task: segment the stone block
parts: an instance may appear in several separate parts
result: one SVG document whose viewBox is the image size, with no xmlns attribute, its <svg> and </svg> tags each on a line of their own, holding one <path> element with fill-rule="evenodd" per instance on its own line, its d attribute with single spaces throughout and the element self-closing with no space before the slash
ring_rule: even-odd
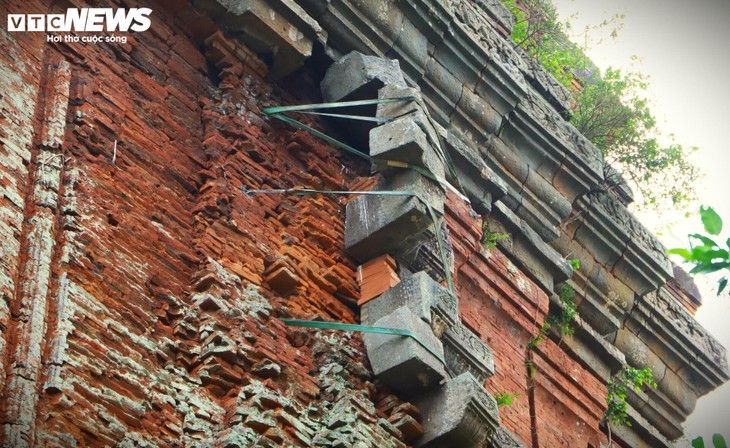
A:
<svg viewBox="0 0 730 448">
<path fill-rule="evenodd" d="M 405 97 L 410 96 L 414 97 L 415 101 L 410 101 L 387 103 L 377 104 L 376 116 L 379 118 L 397 118 L 409 114 L 414 114 L 422 110 L 422 98 L 419 90 L 412 87 L 400 87 L 393 85 L 387 85 L 378 90 L 378 98 L 382 99 L 387 98 Z"/>
<path fill-rule="evenodd" d="M 562 339 L 562 344 L 568 347 L 573 356 L 593 374 L 604 382 L 608 382 L 613 374 L 626 364 L 625 356 L 608 340 L 594 330 L 579 314 L 573 326 L 575 330 L 573 337 L 565 338 Z"/>
<path fill-rule="evenodd" d="M 499 426 L 498 412 L 496 402 L 468 371 L 452 379 L 435 391 L 418 399 L 415 404 L 421 409 L 424 434 L 414 445 L 418 448 L 474 448 L 486 446 Z"/>
<path fill-rule="evenodd" d="M 433 327 L 434 320 L 438 320 L 452 324 L 458 320 L 458 303 L 456 298 L 450 294 L 448 290 L 437 283 L 424 272 L 419 272 L 403 279 L 398 285 L 391 288 L 375 299 L 364 304 L 361 309 L 361 319 L 364 324 L 370 325 L 402 307 L 406 307 L 419 318 Z"/>
<path fill-rule="evenodd" d="M 403 26 L 404 16 L 400 9 L 394 6 L 392 0 L 341 0 L 332 2 L 332 6 L 340 10 L 342 14 L 347 16 L 350 22 L 356 26 L 348 28 L 347 32 L 354 28 L 361 30 L 376 49 L 378 54 L 383 54 L 389 50 L 400 35 Z M 347 8 L 347 12 L 343 11 Z"/>
<path fill-rule="evenodd" d="M 446 33 L 442 42 L 435 47 L 433 58 L 439 61 L 441 65 L 447 68 L 461 83 L 465 87 L 473 90 L 480 79 L 481 74 L 486 66 L 489 59 L 488 55 L 484 48 L 467 28 L 456 20 L 451 26 L 450 32 Z"/>
<path fill-rule="evenodd" d="M 627 402 L 662 435 L 668 439 L 674 440 L 683 435 L 682 423 L 688 415 L 681 411 L 679 407 L 659 391 L 651 388 L 646 388 L 640 392 L 627 388 Z"/>
<path fill-rule="evenodd" d="M 624 328 L 618 330 L 617 336 L 614 343 L 616 347 L 624 353 L 627 362 L 632 366 L 639 368 L 651 368 L 655 381 L 659 382 L 664 378 L 667 368 L 665 363 L 655 354 L 647 344 L 634 334 L 626 329 Z"/>
<path fill-rule="evenodd" d="M 512 111 L 526 94 L 528 88 L 527 83 L 521 73 L 509 64 L 503 63 L 494 57 L 488 64 L 475 88 L 475 93 L 488 102 L 499 113 L 503 115 L 507 114 Z"/>
<path fill-rule="evenodd" d="M 526 448 L 515 436 L 502 426 L 497 429 L 488 447 L 489 448 Z"/>
<path fill-rule="evenodd" d="M 414 26 L 423 32 L 431 44 L 440 42 L 454 20 L 453 10 L 449 4 L 439 0 L 423 0 L 425 1 L 413 2 L 408 1 L 400 2 L 401 6 L 406 18 L 412 22 Z"/>
<path fill-rule="evenodd" d="M 528 176 L 522 187 L 522 203 L 516 212 L 519 216 L 529 223 L 534 230 L 546 241 L 551 241 L 557 238 L 559 234 L 557 227 L 570 213 L 572 209 L 571 204 L 565 200 L 561 194 L 542 176 L 534 170 L 530 169 Z"/>
<path fill-rule="evenodd" d="M 469 146 L 454 130 L 450 130 L 444 141 L 450 153 L 461 185 L 470 200 L 475 211 L 480 214 L 487 214 L 491 211 L 492 203 L 506 194 L 508 189 L 507 184 L 485 163 L 477 149 Z"/>
<path fill-rule="evenodd" d="M 460 99 L 463 87 L 460 81 L 436 60 L 432 56 L 426 63 L 424 77 L 417 83 L 423 93 L 424 99 L 429 106 L 429 110 L 436 121 L 443 126 L 448 126 L 450 121 L 450 116 Z"/>
<path fill-rule="evenodd" d="M 414 193 L 415 196 L 368 195 L 359 197 L 348 203 L 346 207 L 345 236 L 345 249 L 357 260 L 364 261 L 386 252 L 391 254 L 398 260 L 398 254 L 409 251 L 424 238 L 424 232 L 434 223 L 426 204 L 430 205 L 439 217 L 443 212 L 444 194 L 439 186 L 412 170 L 408 170 L 398 174 L 375 189 L 382 191 L 402 191 Z"/>
<path fill-rule="evenodd" d="M 635 230 L 628 244 L 627 249 L 611 270 L 639 295 L 643 295 L 649 292 L 657 290 L 660 286 L 664 285 L 668 279 L 672 277 L 673 273 L 666 251 L 657 240 L 657 247 L 650 247 L 637 237 Z M 648 234 L 645 228 L 644 233 Z"/>
<path fill-rule="evenodd" d="M 600 264 L 610 267 L 616 263 L 627 247 L 630 236 L 627 230 L 626 218 L 625 214 L 619 207 L 618 202 L 604 195 L 593 195 L 597 198 L 592 197 L 588 200 L 582 198 L 577 201 L 577 208 L 581 214 L 580 220 L 581 224 L 575 232 L 574 239 L 586 248 Z M 606 204 L 600 203 L 604 200 Z"/>
<path fill-rule="evenodd" d="M 405 19 L 402 24 L 402 28 L 393 46 L 387 55 L 401 61 L 403 70 L 406 76 L 415 83 L 422 77 L 425 71 L 425 65 L 428 58 L 428 40 L 424 34 L 415 26 L 411 20 Z"/>
<path fill-rule="evenodd" d="M 514 262 L 523 269 L 523 272 L 540 285 L 546 291 L 553 291 L 554 285 L 569 279 L 573 272 L 569 262 L 562 257 L 559 253 L 545 242 L 532 228 L 529 224 L 519 217 L 502 202 L 496 202 L 492 211 L 496 219 L 505 226 L 511 238 L 497 241 L 498 246 L 504 248 Z"/>
<path fill-rule="evenodd" d="M 451 122 L 452 128 L 458 129 L 465 134 L 467 140 L 480 144 L 486 140 L 488 136 L 496 132 L 500 128 L 503 118 L 488 102 L 476 94 L 471 89 L 464 87 Z"/>
<path fill-rule="evenodd" d="M 657 379 L 658 386 L 658 390 L 668 397 L 681 409 L 681 413 L 685 416 L 691 414 L 695 407 L 699 395 L 673 371 L 667 369 L 662 379 Z"/>
<path fill-rule="evenodd" d="M 602 152 L 590 142 L 571 125 L 567 124 L 565 128 L 569 135 L 568 150 L 562 163 L 552 180 L 553 185 L 571 203 L 588 192 L 597 185 L 604 183 L 604 165 Z"/>
<path fill-rule="evenodd" d="M 412 338 L 403 336 L 371 333 L 364 333 L 363 338 L 373 371 L 378 378 L 392 388 L 406 395 L 412 395 L 421 393 L 435 386 L 447 376 L 443 363 Z M 416 334 L 420 340 L 438 354 L 443 357 L 443 346 L 434 335 L 428 324 L 407 308 L 401 307 L 374 322 L 374 326 L 407 330 Z"/>
<path fill-rule="evenodd" d="M 446 362 L 450 370 L 456 375 L 468 372 L 472 374 L 479 384 L 483 384 L 485 380 L 494 375 L 494 358 L 492 350 L 475 334 L 460 322 L 458 322 L 453 325 L 447 327 L 441 336 L 441 340 L 443 344 Z"/>
<path fill-rule="evenodd" d="M 439 178 L 443 178 L 445 173 L 444 163 L 438 155 L 436 148 L 432 147 L 427 135 L 412 117 L 404 117 L 370 130 L 370 155 L 376 158 L 404 162 L 425 168 Z"/>
<path fill-rule="evenodd" d="M 601 296 L 592 292 L 590 287 L 586 289 L 585 296 L 578 306 L 578 312 L 586 322 L 590 324 L 595 331 L 601 335 L 605 336 L 615 332 L 621 325 L 621 321 L 611 313 L 602 301 L 596 300 Z"/>
<path fill-rule="evenodd" d="M 363 95 L 358 94 L 362 91 L 372 92 L 366 97 L 371 98 L 377 98 L 377 91 L 387 85 L 405 88 L 406 84 L 397 60 L 390 60 L 371 56 L 367 56 L 357 52 L 352 52 L 331 65 L 320 85 L 323 101 L 328 102 L 339 101 L 346 97 L 356 95 L 363 98 Z"/>
<path fill-rule="evenodd" d="M 310 17 L 301 6 L 292 0 L 244 0 L 229 2 L 222 0 L 210 1 L 199 1 L 195 4 L 217 17 L 216 21 L 258 54 L 268 54 L 272 59 L 270 74 L 274 79 L 280 79 L 291 73 L 303 65 L 304 61 L 311 56 L 314 41 L 326 42 L 326 34 L 315 20 Z"/>
</svg>

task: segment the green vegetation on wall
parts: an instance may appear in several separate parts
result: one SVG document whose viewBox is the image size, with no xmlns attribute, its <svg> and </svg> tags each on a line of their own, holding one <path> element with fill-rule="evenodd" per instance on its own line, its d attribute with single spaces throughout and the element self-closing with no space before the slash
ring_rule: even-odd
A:
<svg viewBox="0 0 730 448">
<path fill-rule="evenodd" d="M 628 417 L 627 409 L 628 405 L 626 401 L 628 389 L 630 388 L 640 392 L 644 386 L 657 387 L 652 371 L 648 368 L 640 369 L 625 367 L 608 382 L 607 389 L 608 389 L 606 399 L 607 408 L 604 413 L 604 421 L 609 424 L 632 426 Z"/>
<path fill-rule="evenodd" d="M 608 68 L 602 75 L 585 54 L 588 50 L 588 32 L 607 27 L 612 28 L 610 35 L 616 36 L 623 16 L 615 16 L 594 27 L 586 29 L 584 49 L 568 39 L 569 22 L 560 22 L 555 7 L 550 0 L 501 0 L 515 15 L 515 23 L 511 37 L 517 46 L 522 48 L 535 59 L 559 82 L 573 94 L 575 105 L 571 121 L 604 155 L 606 162 L 620 171 L 620 177 L 612 170 L 605 170 L 607 190 L 626 182 L 639 193 L 638 204 L 656 209 L 686 207 L 694 198 L 694 182 L 698 175 L 697 170 L 688 160 L 688 155 L 696 148 L 687 148 L 674 142 L 663 144 L 647 96 L 647 78 L 641 74 Z M 673 135 L 666 138 L 673 141 Z"/>
</svg>

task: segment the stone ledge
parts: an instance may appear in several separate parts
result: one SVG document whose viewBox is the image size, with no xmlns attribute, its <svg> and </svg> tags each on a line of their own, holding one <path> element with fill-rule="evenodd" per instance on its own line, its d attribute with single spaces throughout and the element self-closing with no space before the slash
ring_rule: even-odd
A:
<svg viewBox="0 0 730 448">
<path fill-rule="evenodd" d="M 400 191 L 413 192 L 417 196 L 388 196 L 368 195 L 359 197 L 349 202 L 346 207 L 345 249 L 357 260 L 364 261 L 386 252 L 398 259 L 402 253 L 409 253 L 418 242 L 424 240 L 426 230 L 434 224 L 426 203 L 430 205 L 438 217 L 443 215 L 444 194 L 440 187 L 414 171 L 409 170 L 400 173 L 386 183 L 375 188 L 374 191 Z"/>
<path fill-rule="evenodd" d="M 363 333 L 363 339 L 374 374 L 387 385 L 408 396 L 414 395 L 425 392 L 440 383 L 444 378 L 448 378 L 445 367 L 433 354 L 429 352 L 412 338 L 403 336 L 369 333 Z M 429 325 L 405 307 L 401 307 L 374 322 L 373 326 L 408 330 L 416 334 L 421 341 L 442 358 L 444 353 L 442 344 L 434 335 Z"/>
<path fill-rule="evenodd" d="M 572 337 L 562 338 L 562 344 L 568 348 L 567 352 L 571 353 L 572 357 L 594 375 L 607 383 L 613 374 L 619 371 L 626 362 L 625 355 L 603 336 L 595 331 L 587 321 L 579 314 L 571 325 L 575 331 Z M 559 298 L 554 295 L 550 297 L 553 306 L 560 307 Z M 557 338 L 561 337 L 557 330 L 553 329 L 552 334 Z"/>
<path fill-rule="evenodd" d="M 450 131 L 444 140 L 450 153 L 461 184 L 470 200 L 475 211 L 484 215 L 491 211 L 493 203 L 502 198 L 508 191 L 507 185 L 479 156 L 476 152 L 471 150 L 454 131 Z"/>
<path fill-rule="evenodd" d="M 424 434 L 414 445 L 419 448 L 451 448 L 455 447 L 474 448 L 485 446 L 492 437 L 499 425 L 498 412 L 496 402 L 488 393 L 474 378 L 470 373 L 464 373 L 452 379 L 435 391 L 418 399 L 416 404 L 422 410 Z"/>
<path fill-rule="evenodd" d="M 575 206 L 581 223 L 575 232 L 574 238 L 585 247 L 598 262 L 602 264 L 640 296 L 657 289 L 672 276 L 672 268 L 663 246 L 626 208 L 621 202 L 609 193 L 599 192 L 587 198 L 581 198 Z"/>
<path fill-rule="evenodd" d="M 572 269 L 568 261 L 563 258 L 558 252 L 542 240 L 529 225 L 517 216 L 503 203 L 499 202 L 494 205 L 493 213 L 496 219 L 502 223 L 510 235 L 509 239 L 497 241 L 497 245 L 504 250 L 515 264 L 521 266 L 526 274 L 540 285 L 544 291 L 551 293 L 555 285 L 568 279 L 572 274 Z"/>
<path fill-rule="evenodd" d="M 674 439 L 683 435 L 682 423 L 694 408 L 697 398 L 716 388 L 730 378 L 725 349 L 695 321 L 692 315 L 676 301 L 667 288 L 662 288 L 637 300 L 626 321 L 624 329 L 620 330 L 616 339 L 616 347 L 625 352 L 628 364 L 638 368 L 651 367 L 659 388 L 640 393 L 635 392 L 629 393 L 629 402 L 637 412 L 667 438 Z"/>
<path fill-rule="evenodd" d="M 637 302 L 626 323 L 626 328 L 633 332 L 658 353 L 664 363 L 683 378 L 698 395 L 703 395 L 730 379 L 730 370 L 728 366 L 726 349 L 711 335 L 697 323 L 693 316 L 673 298 L 666 288 L 662 288 L 658 291 L 645 296 Z"/>
<path fill-rule="evenodd" d="M 632 421 L 632 426 L 620 425 L 621 426 L 612 425 L 611 429 L 614 437 L 623 446 L 627 446 L 641 448 L 681 448 L 665 437 L 645 419 L 629 404 L 626 409 L 631 423 Z"/>
<path fill-rule="evenodd" d="M 194 0 L 194 6 L 203 10 L 215 21 L 258 54 L 269 54 L 273 58 L 269 74 L 275 79 L 280 79 L 298 69 L 312 54 L 312 49 L 315 42 L 326 43 L 328 34 L 294 0 Z"/>
</svg>

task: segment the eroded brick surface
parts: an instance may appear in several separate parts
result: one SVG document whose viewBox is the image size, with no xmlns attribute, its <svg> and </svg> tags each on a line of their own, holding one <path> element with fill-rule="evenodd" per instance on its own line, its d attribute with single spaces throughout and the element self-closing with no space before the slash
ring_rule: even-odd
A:
<svg viewBox="0 0 730 448">
<path fill-rule="evenodd" d="M 513 245 L 487 250 L 481 248 L 482 218 L 451 193 L 445 208 L 449 258 L 463 324 L 493 350 L 495 374 L 484 383 L 488 392 L 516 394 L 511 405 L 500 409 L 501 423 L 527 447 L 594 446 L 607 442 L 600 427 L 606 380 L 553 334 L 532 350 L 527 349 L 548 315 L 553 277 L 572 251 L 576 226 L 590 243 L 606 223 L 621 236 L 625 208 L 601 210 L 594 224 L 557 225 L 580 212 L 580 199 L 601 170 L 601 161 L 575 147 L 572 134 L 543 100 L 518 78 L 531 69 L 489 28 L 466 2 L 401 2 L 279 2 L 238 40 L 231 29 L 252 19 L 245 14 L 221 27 L 222 1 L 149 1 L 154 24 L 148 32 L 129 34 L 127 44 L 46 43 L 44 33 L 0 33 L 0 431 L 2 446 L 223 446 L 407 447 L 425 433 L 421 411 L 376 381 L 359 334 L 289 328 L 277 318 L 288 317 L 359 323 L 357 263 L 343 251 L 346 197 L 248 194 L 241 189 L 297 188 L 363 190 L 383 183 L 367 163 L 264 115 L 263 106 L 320 102 L 317 85 L 330 59 L 355 49 L 373 54 L 372 43 L 393 45 L 410 85 L 421 85 L 423 101 L 451 139 L 469 138 L 465 185 L 481 194 L 480 211 L 502 202 L 516 213 L 493 216 L 523 233 Z M 574 276 L 578 301 L 606 288 L 625 301 L 620 317 L 632 306 L 634 294 L 664 279 L 661 262 L 639 266 L 633 289 L 588 273 L 601 263 L 602 247 L 575 250 L 585 268 Z M 271 82 L 272 60 L 286 58 L 271 41 L 257 47 L 258 31 L 277 25 L 276 35 L 295 39 L 301 21 L 317 33 L 312 53 L 289 68 L 303 67 L 282 82 Z M 700 331 L 692 347 L 711 347 L 713 380 L 697 386 L 705 393 L 727 378 L 725 352 Z M 0 1 L 4 11 L 63 12 L 65 8 L 91 6 L 80 0 L 65 3 Z M 528 133 L 558 135 L 544 166 L 531 158 L 546 157 L 519 125 L 538 119 Z M 481 141 L 506 116 L 515 141 Z M 659 389 L 674 394 L 688 383 L 667 369 Z M 303 118 L 304 122 L 343 138 L 348 133 L 326 121 Z M 659 295 L 648 301 L 656 312 L 680 315 Z M 93 7 L 136 7 L 137 1 L 99 0 Z M 630 224 L 642 241 L 654 239 L 632 217 Z M 316 19 L 273 14 L 291 7 Z M 603 337 L 600 312 L 589 319 Z M 675 358 L 674 347 L 650 342 Z M 487 44 L 490 57 L 470 50 Z M 376 21 L 358 19 L 360 13 L 377 15 Z M 488 154 L 468 152 L 483 143 Z M 695 396 L 679 400 L 690 410 Z M 485 58 L 478 67 L 465 58 Z M 633 258 L 644 249 L 638 246 L 629 251 Z M 463 87 L 469 78 L 476 91 Z"/>
<path fill-rule="evenodd" d="M 159 4 L 150 5 L 160 18 L 148 32 L 133 34 L 126 45 L 43 43 L 43 35 L 2 33 L 2 157 L 3 245 L 1 319 L 3 372 L 12 372 L 24 343 L 7 335 L 33 334 L 40 366 L 29 387 L 17 389 L 2 381 L 2 440 L 15 446 L 374 446 L 406 447 L 405 438 L 420 432 L 412 412 L 399 399 L 374 383 L 359 335 L 290 329 L 275 318 L 284 316 L 354 322 L 357 293 L 354 263 L 342 253 L 344 203 L 333 197 L 245 196 L 240 188 L 297 187 L 346 189 L 367 167 L 340 160 L 340 153 L 309 135 L 262 119 L 261 106 L 298 101 L 261 79 L 259 63 L 209 65 L 200 38 L 187 34 L 174 13 Z M 23 316 L 33 306 L 14 301 L 25 296 L 17 287 L 18 263 L 33 257 L 22 252 L 21 240 L 36 241 L 26 202 L 30 160 L 45 151 L 36 134 L 59 142 L 64 157 L 53 192 L 57 204 L 45 209 L 53 225 L 44 227 L 43 237 L 53 243 L 45 257 L 48 304 L 38 323 Z M 48 121 L 34 112 L 42 89 L 43 58 L 67 62 L 71 74 L 66 119 Z M 293 287 L 283 295 L 264 273 L 274 264 L 285 268 Z M 23 285 L 36 286 L 40 277 L 26 273 L 18 278 Z M 25 402 L 34 415 L 17 415 L 14 405 Z"/>
</svg>

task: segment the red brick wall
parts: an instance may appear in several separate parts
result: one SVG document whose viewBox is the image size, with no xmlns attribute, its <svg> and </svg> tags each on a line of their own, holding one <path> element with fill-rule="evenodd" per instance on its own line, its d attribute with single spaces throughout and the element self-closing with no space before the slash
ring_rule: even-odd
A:
<svg viewBox="0 0 730 448">
<path fill-rule="evenodd" d="M 418 414 L 373 381 L 359 336 L 288 329 L 274 317 L 288 316 L 357 322 L 354 264 L 342 251 L 344 202 L 337 198 L 241 194 L 240 187 L 346 189 L 363 181 L 370 168 L 304 133 L 263 119 L 260 107 L 317 100 L 313 90 L 288 92 L 263 80 L 261 61 L 207 60 L 201 36 L 210 34 L 212 26 L 181 2 L 167 8 L 153 3 L 153 28 L 130 38 L 128 44 L 45 44 L 45 34 L 0 34 L 0 62 L 17 76 L 3 80 L 2 155 L 3 258 L 1 291 L 8 310 L 0 309 L 2 372 L 11 372 L 26 310 L 15 285 L 35 280 L 18 274 L 29 261 L 27 219 L 36 205 L 12 199 L 27 197 L 38 163 L 39 112 L 45 99 L 43 83 L 54 77 L 53 64 L 65 59 L 71 66 L 70 94 L 63 148 L 65 159 L 54 233 L 46 236 L 54 244 L 44 331 L 38 344 L 42 368 L 34 382 L 35 395 L 26 398 L 3 382 L 0 437 L 8 438 L 16 423 L 7 419 L 9 404 L 27 399 L 17 409 L 35 413 L 29 439 L 40 445 L 101 446 L 144 441 L 162 446 L 260 443 L 264 446 L 307 446 L 326 440 L 342 440 L 349 446 L 360 440 L 383 446 L 405 446 L 398 428 Z M 525 365 L 527 343 L 535 336 L 548 311 L 548 296 L 498 250 L 480 251 L 481 219 L 452 198 L 447 215 L 455 252 L 454 270 L 463 321 L 495 350 L 496 374 L 485 385 L 491 393 L 519 393 L 511 406 L 500 409 L 503 423 L 529 446 L 536 428 L 539 447 L 583 446 L 597 440 L 604 386 L 548 339 L 531 356 L 537 369 L 533 389 Z M 49 8 L 40 2 L 2 3 L 8 11 L 43 12 Z M 117 6 L 104 0 L 98 6 Z"/>
<path fill-rule="evenodd" d="M 447 218 L 455 251 L 455 281 L 460 302 L 461 318 L 494 350 L 495 364 L 495 375 L 487 381 L 485 387 L 492 393 L 508 393 L 516 396 L 511 405 L 500 407 L 500 419 L 526 446 L 553 447 L 587 447 L 589 442 L 598 447 L 597 441 L 605 439 L 598 426 L 602 413 L 606 390 L 601 381 L 573 360 L 553 341 L 546 337 L 531 353 L 527 348 L 528 343 L 536 336 L 548 313 L 549 299 L 545 292 L 516 267 L 498 248 L 484 250 L 480 245 L 482 219 L 452 195 L 449 199 Z M 534 378 L 530 379 L 525 362 L 528 358 L 535 368 Z"/>
<path fill-rule="evenodd" d="M 33 388 L 38 392 L 21 407 L 34 424 L 30 434 L 21 434 L 41 446 L 104 446 L 145 441 L 163 446 L 231 444 L 270 446 L 308 446 L 328 440 L 376 440 L 380 446 L 404 446 L 400 431 L 387 421 L 408 422 L 414 410 L 399 408 L 401 401 L 374 384 L 359 336 L 338 333 L 291 330 L 273 317 L 288 316 L 355 322 L 354 301 L 357 295 L 353 264 L 342 252 L 344 205 L 337 197 L 244 196 L 240 188 L 297 187 L 345 189 L 369 168 L 341 158 L 341 154 L 306 134 L 263 120 L 260 106 L 301 101 L 261 79 L 261 61 L 245 66 L 224 61 L 216 68 L 206 60 L 195 27 L 187 25 L 194 12 L 151 3 L 153 25 L 148 32 L 134 34 L 127 44 L 44 44 L 45 34 L 1 35 L 3 64 L 11 63 L 22 76 L 13 89 L 27 88 L 28 99 L 43 98 L 38 89 L 41 70 L 53 77 L 52 63 L 64 59 L 71 63 L 72 77 L 63 152 L 66 157 L 58 218 L 63 223 L 50 238 L 55 247 L 51 265 L 45 336 L 39 343 L 42 368 Z M 296 286 L 292 292 L 277 292 L 266 279 L 267 266 L 286 265 Z M 9 348 L 2 353 L 3 373 L 12 369 L 17 319 L 5 315 L 3 338 Z M 19 398 L 17 391 L 3 386 L 1 438 L 9 439 L 18 426 L 7 419 L 8 403 Z M 8 11 L 45 12 L 47 5 L 7 5 Z M 19 173 L 19 193 L 26 194 L 22 183 L 33 184 L 32 173 Z M 27 134 L 38 133 L 38 120 L 19 124 Z M 10 298 L 13 311 L 21 314 L 24 304 Z M 15 241 L 28 241 L 23 229 L 16 228 Z M 357 431 L 343 434 L 338 418 Z M 23 251 L 8 260 L 24 263 Z M 2 176 L 13 175 L 13 170 L 4 165 Z M 3 119 L 11 119 L 19 111 L 10 110 Z M 99 7 L 116 7 L 112 2 L 102 1 Z M 12 286 L 3 291 L 8 298 L 14 295 Z M 30 143 L 27 149 L 35 155 L 39 149 Z M 3 267 L 11 279 L 17 271 Z M 14 151 L 4 139 L 3 151 Z"/>
</svg>

